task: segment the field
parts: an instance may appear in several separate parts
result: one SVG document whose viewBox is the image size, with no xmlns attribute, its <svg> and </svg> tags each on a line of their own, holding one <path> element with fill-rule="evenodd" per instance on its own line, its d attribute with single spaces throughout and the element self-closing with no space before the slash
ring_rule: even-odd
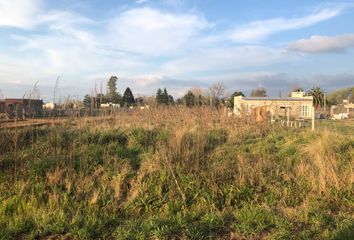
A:
<svg viewBox="0 0 354 240">
<path fill-rule="evenodd" d="M 318 130 L 284 128 L 267 124 L 254 123 L 249 119 L 239 119 L 228 117 L 222 112 L 205 108 L 172 108 L 165 108 L 126 112 L 115 116 L 69 119 L 58 125 L 8 129 L 0 130 L 0 239 L 354 239 L 354 200 L 353 196 L 354 122 L 349 120 L 344 122 L 318 122 Z"/>
</svg>

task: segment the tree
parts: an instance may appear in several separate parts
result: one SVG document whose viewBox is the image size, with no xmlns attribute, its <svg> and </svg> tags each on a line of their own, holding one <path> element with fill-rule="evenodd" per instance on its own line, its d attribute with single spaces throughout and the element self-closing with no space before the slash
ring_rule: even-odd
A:
<svg viewBox="0 0 354 240">
<path fill-rule="evenodd" d="M 161 89 L 160 88 L 157 90 L 156 97 L 156 103 L 158 104 L 162 104 L 163 102 L 163 98 L 162 94 L 163 94 Z"/>
<path fill-rule="evenodd" d="M 174 99 L 172 95 L 168 95 L 168 105 L 173 105 L 174 103 Z"/>
<path fill-rule="evenodd" d="M 233 93 L 230 97 L 228 101 L 228 107 L 230 108 L 234 108 L 234 99 L 236 96 L 240 96 L 244 97 L 246 96 L 242 93 L 244 92 L 237 91 Z"/>
<path fill-rule="evenodd" d="M 211 100 L 212 105 L 216 106 L 217 105 L 219 104 L 220 99 L 224 96 L 225 88 L 223 82 L 217 82 L 210 86 L 209 89 Z"/>
<path fill-rule="evenodd" d="M 108 92 L 109 94 L 116 93 L 117 87 L 116 85 L 117 83 L 118 78 L 115 76 L 111 76 L 107 84 L 108 86 Z"/>
<path fill-rule="evenodd" d="M 121 103 L 122 98 L 120 94 L 117 92 L 117 88 L 116 84 L 118 79 L 116 76 L 111 76 L 107 84 L 108 88 L 107 100 L 113 103 L 117 104 Z"/>
<path fill-rule="evenodd" d="M 354 87 L 350 87 L 348 88 L 340 89 L 333 92 L 329 94 L 327 99 L 330 105 L 335 105 L 340 104 L 344 101 L 342 100 L 348 100 L 348 98 L 350 102 L 352 102 L 354 98 Z"/>
<path fill-rule="evenodd" d="M 324 106 L 324 91 L 319 87 L 313 87 L 308 91 L 308 95 L 312 96 L 313 98 L 313 102 L 314 106 L 316 109 L 320 107 Z"/>
<path fill-rule="evenodd" d="M 160 88 L 157 90 L 156 99 L 157 104 L 162 104 L 169 105 L 174 103 L 173 97 L 172 96 L 168 94 L 167 90 L 168 89 L 164 88 L 163 92 Z"/>
<path fill-rule="evenodd" d="M 258 87 L 258 88 L 252 90 L 251 93 L 251 97 L 266 97 L 267 95 L 266 89 L 262 87 Z"/>
<path fill-rule="evenodd" d="M 106 104 L 108 102 L 107 99 L 107 98 L 104 94 L 100 93 L 98 94 L 97 95 L 98 100 L 99 99 L 101 104 Z"/>
<path fill-rule="evenodd" d="M 128 86 L 125 91 L 123 95 L 122 102 L 124 106 L 128 106 L 129 107 L 135 104 L 135 100 L 133 95 L 132 92 Z"/>
<path fill-rule="evenodd" d="M 195 104 L 196 97 L 195 96 L 191 91 L 188 91 L 186 95 L 183 98 L 184 102 L 187 107 L 193 107 Z"/>
<path fill-rule="evenodd" d="M 88 95 L 85 95 L 83 102 L 85 108 L 90 108 L 91 106 L 91 96 L 87 94 Z"/>
</svg>

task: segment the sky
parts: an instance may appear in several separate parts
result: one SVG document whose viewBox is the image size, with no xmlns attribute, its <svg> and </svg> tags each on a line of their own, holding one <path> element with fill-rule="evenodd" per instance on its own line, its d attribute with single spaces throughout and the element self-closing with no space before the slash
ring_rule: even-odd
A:
<svg viewBox="0 0 354 240">
<path fill-rule="evenodd" d="M 28 96 L 36 81 L 41 97 L 48 101 L 52 101 L 57 78 L 59 79 L 56 94 L 62 97 L 82 98 L 86 93 L 92 93 L 96 86 L 98 93 L 102 87 L 105 93 L 107 80 L 113 75 L 118 77 L 118 91 L 122 92 L 129 86 L 135 95 L 154 95 L 157 89 L 166 87 L 169 93 L 176 97 L 181 97 L 189 89 L 196 87 L 207 89 L 211 85 L 217 82 L 223 82 L 226 88 L 226 94 L 231 94 L 235 91 L 242 91 L 247 94 L 255 87 L 265 87 L 270 95 L 286 94 L 293 87 L 309 88 L 320 85 L 327 92 L 354 85 L 354 0 L 338 1 L 300 0 L 294 1 L 272 0 L 81 0 L 0 0 L 0 97 L 19 97 Z"/>
</svg>

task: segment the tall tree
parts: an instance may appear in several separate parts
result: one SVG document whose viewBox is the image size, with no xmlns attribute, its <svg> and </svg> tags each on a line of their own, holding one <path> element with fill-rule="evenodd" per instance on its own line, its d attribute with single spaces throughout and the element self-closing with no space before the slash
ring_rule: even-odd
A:
<svg viewBox="0 0 354 240">
<path fill-rule="evenodd" d="M 193 107 L 195 104 L 196 98 L 194 94 L 190 91 L 188 91 L 183 98 L 184 102 L 187 107 Z"/>
<path fill-rule="evenodd" d="M 267 96 L 267 92 L 265 88 L 261 87 L 259 87 L 257 88 L 252 90 L 251 93 L 251 97 L 265 97 Z"/>
<path fill-rule="evenodd" d="M 172 95 L 168 95 L 168 105 L 173 105 L 174 103 L 174 99 Z"/>
<path fill-rule="evenodd" d="M 164 88 L 162 96 L 162 102 L 167 105 L 168 105 L 169 101 L 169 96 L 166 88 Z"/>
<path fill-rule="evenodd" d="M 245 97 L 244 93 L 239 91 L 237 91 L 233 93 L 228 100 L 228 106 L 229 108 L 233 108 L 234 106 L 234 99 L 236 96 L 240 96 Z"/>
<path fill-rule="evenodd" d="M 162 91 L 160 88 L 157 90 L 156 97 L 156 103 L 158 104 L 162 104 L 163 103 L 163 99 L 162 95 L 163 95 Z"/>
<path fill-rule="evenodd" d="M 115 76 L 111 76 L 107 84 L 108 86 L 108 92 L 109 94 L 116 93 L 117 87 L 117 82 L 118 78 Z"/>
<path fill-rule="evenodd" d="M 210 86 L 209 85 L 210 98 L 212 105 L 215 106 L 219 104 L 220 100 L 224 95 L 225 91 L 225 87 L 223 82 L 218 82 L 216 83 L 215 83 Z"/>
<path fill-rule="evenodd" d="M 117 91 L 117 82 L 118 78 L 115 76 L 111 76 L 107 84 L 108 88 L 107 100 L 113 103 L 117 104 L 121 103 L 121 96 Z"/>
<path fill-rule="evenodd" d="M 324 91 L 319 87 L 317 86 L 312 88 L 308 91 L 308 95 L 312 96 L 313 98 L 313 103 L 315 108 L 323 107 L 324 105 Z"/>
<path fill-rule="evenodd" d="M 133 105 L 135 104 L 135 100 L 133 95 L 132 92 L 128 86 L 125 91 L 123 95 L 122 101 L 123 105 L 128 106 L 128 107 Z"/>
<path fill-rule="evenodd" d="M 85 95 L 83 102 L 85 108 L 90 108 L 91 106 L 91 101 L 92 103 L 91 98 L 91 96 L 87 94 L 88 95 Z"/>
<path fill-rule="evenodd" d="M 167 90 L 165 87 L 163 91 L 159 88 L 157 91 L 156 96 L 156 103 L 159 104 L 163 104 L 168 105 L 173 104 L 174 100 L 173 102 L 173 98 L 172 96 L 168 94 Z"/>
</svg>

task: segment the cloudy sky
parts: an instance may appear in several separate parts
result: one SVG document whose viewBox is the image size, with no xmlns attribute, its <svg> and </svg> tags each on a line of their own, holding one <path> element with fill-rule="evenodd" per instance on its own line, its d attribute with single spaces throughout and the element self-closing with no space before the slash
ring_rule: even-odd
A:
<svg viewBox="0 0 354 240">
<path fill-rule="evenodd" d="M 112 74 L 118 76 L 118 89 L 121 93 L 128 85 L 135 94 L 153 95 L 158 87 L 165 87 L 176 97 L 181 96 L 188 89 L 194 87 L 206 88 L 214 82 L 223 81 L 229 93 L 236 91 L 243 91 L 248 94 L 251 89 L 259 86 L 266 87 L 269 94 L 278 95 L 280 91 L 285 93 L 292 87 L 297 86 L 308 88 L 315 85 L 319 85 L 328 91 L 341 87 L 354 86 L 354 0 L 340 1 L 299 0 L 295 1 L 273 0 L 77 0 L 0 0 L 0 90 L 5 97 L 21 97 L 32 88 L 37 80 L 41 96 L 46 100 L 52 100 L 56 80 L 59 75 L 59 91 L 62 96 L 82 97 L 86 93 L 90 93 L 95 86 L 99 89 L 102 82 L 104 86 L 107 80 Z"/>
</svg>

